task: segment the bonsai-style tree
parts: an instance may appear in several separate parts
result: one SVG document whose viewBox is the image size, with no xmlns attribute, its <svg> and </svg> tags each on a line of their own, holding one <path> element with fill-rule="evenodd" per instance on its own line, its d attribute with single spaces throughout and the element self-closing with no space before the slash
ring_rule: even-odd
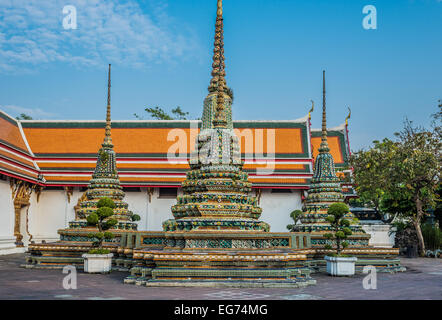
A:
<svg viewBox="0 0 442 320">
<path fill-rule="evenodd" d="M 336 246 L 337 256 L 341 256 L 341 251 L 347 247 L 348 247 L 348 242 L 344 241 L 352 232 L 349 227 L 351 222 L 343 217 L 349 212 L 349 208 L 346 204 L 342 203 L 333 203 L 328 209 L 327 213 L 329 214 L 326 219 L 330 224 L 333 232 L 325 234 L 324 237 L 327 239 L 331 239 L 336 241 Z M 332 248 L 329 244 L 325 247 L 330 249 Z"/>
<path fill-rule="evenodd" d="M 141 219 L 141 217 L 137 214 L 133 214 L 131 217 L 131 219 L 133 222 L 140 221 Z"/>
<path fill-rule="evenodd" d="M 111 239 L 115 236 L 113 233 L 106 231 L 117 225 L 118 221 L 115 219 L 111 218 L 114 214 L 115 203 L 109 198 L 105 197 L 100 199 L 97 205 L 98 208 L 96 212 L 89 215 L 87 218 L 88 225 L 93 226 L 97 226 L 99 232 L 88 234 L 89 238 L 94 239 L 93 244 L 94 249 L 90 250 L 88 254 L 107 254 L 111 251 L 103 248 L 103 243 L 105 239 Z"/>
<path fill-rule="evenodd" d="M 295 224 L 291 224 L 287 225 L 287 229 L 290 231 L 293 231 L 294 226 L 298 224 L 301 220 L 301 219 L 303 212 L 300 210 L 295 210 L 290 213 L 290 217 L 293 219 L 294 223 Z"/>
</svg>

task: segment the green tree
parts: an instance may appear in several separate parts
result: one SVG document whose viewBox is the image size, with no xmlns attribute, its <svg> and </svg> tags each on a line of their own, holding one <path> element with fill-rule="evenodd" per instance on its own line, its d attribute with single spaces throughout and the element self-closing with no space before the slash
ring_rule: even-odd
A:
<svg viewBox="0 0 442 320">
<path fill-rule="evenodd" d="M 30 116 L 24 113 L 21 113 L 20 115 L 15 118 L 18 120 L 33 120 L 33 117 Z"/>
<path fill-rule="evenodd" d="M 432 127 L 434 131 L 436 136 L 440 139 L 442 139 L 442 128 L 441 124 L 442 120 L 442 102 L 440 99 L 439 101 L 438 108 L 438 112 L 432 115 L 433 120 L 432 123 Z"/>
<path fill-rule="evenodd" d="M 394 142 L 386 138 L 381 142 L 375 141 L 373 147 L 367 151 L 359 151 L 352 156 L 351 163 L 354 169 L 354 178 L 358 194 L 375 208 L 381 211 L 396 215 L 409 220 L 415 229 L 418 237 L 420 253 L 424 255 L 425 245 L 421 229 L 421 224 L 427 210 L 431 208 L 437 210 L 440 197 L 441 152 L 442 148 L 441 134 L 442 107 L 440 103 L 438 113 L 432 115 L 433 119 L 431 129 L 414 126 L 412 122 L 407 119 L 401 132 L 395 134 L 398 141 Z"/>
<path fill-rule="evenodd" d="M 114 213 L 115 203 L 109 198 L 105 197 L 100 199 L 97 205 L 97 209 L 95 213 L 90 214 L 87 218 L 88 225 L 98 227 L 98 232 L 89 234 L 89 238 L 93 239 L 93 247 L 96 248 L 89 251 L 90 254 L 105 254 L 109 253 L 109 250 L 103 248 L 103 243 L 105 239 L 111 239 L 114 237 L 113 233 L 106 231 L 118 224 L 117 220 L 112 218 Z"/>
<path fill-rule="evenodd" d="M 436 204 L 434 212 L 435 217 L 437 220 L 440 226 L 442 227 L 442 200 L 441 202 L 442 196 L 442 185 L 440 182 L 436 193 L 437 194 L 436 199 Z"/>
<path fill-rule="evenodd" d="M 184 112 L 179 105 L 176 108 L 172 109 L 170 114 L 167 112 L 162 108 L 158 106 L 154 106 L 156 107 L 149 107 L 145 108 L 145 110 L 149 115 L 152 118 L 158 120 L 188 120 L 189 112 Z M 234 92 L 232 88 L 228 87 L 227 90 L 227 94 L 231 99 L 233 104 L 234 98 Z M 138 115 L 139 114 L 134 113 L 134 115 L 137 119 L 141 120 L 145 119 L 143 117 Z"/>
<path fill-rule="evenodd" d="M 380 211 L 381 201 L 389 183 L 390 183 L 388 173 L 393 161 L 394 154 L 398 144 L 386 138 L 382 142 L 376 141 L 373 142 L 373 147 L 368 150 L 361 150 L 352 154 L 350 161 L 354 171 L 353 176 L 356 186 L 356 190 L 359 196 L 359 204 L 364 204 L 373 207 L 375 210 Z"/>
<path fill-rule="evenodd" d="M 421 255 L 425 254 L 425 245 L 421 228 L 421 223 L 427 210 L 435 207 L 438 194 L 438 189 L 440 181 L 442 143 L 437 130 L 426 130 L 423 128 L 413 126 L 412 121 L 406 120 L 402 131 L 395 134 L 399 140 L 398 148 L 394 153 L 394 160 L 389 168 L 388 176 L 390 180 L 388 193 L 397 201 L 391 201 L 394 205 L 398 204 L 403 210 L 400 214 L 410 219 L 417 233 Z M 409 201 L 410 206 L 403 203 L 404 199 Z"/>
<path fill-rule="evenodd" d="M 171 110 L 171 114 L 167 113 L 165 110 L 158 106 L 152 108 L 148 107 L 144 110 L 149 114 L 151 118 L 158 120 L 187 120 L 187 118 L 189 114 L 189 112 L 184 112 L 179 105 L 175 108 Z M 143 119 L 143 118 L 136 114 L 133 115 L 138 119 Z"/>
</svg>

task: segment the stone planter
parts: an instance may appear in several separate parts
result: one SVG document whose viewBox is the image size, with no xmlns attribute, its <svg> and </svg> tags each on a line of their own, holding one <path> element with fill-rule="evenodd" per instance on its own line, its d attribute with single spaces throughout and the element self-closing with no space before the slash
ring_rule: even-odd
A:
<svg viewBox="0 0 442 320">
<path fill-rule="evenodd" d="M 325 259 L 327 263 L 327 273 L 328 273 L 333 276 L 351 276 L 355 274 L 355 263 L 358 259 L 355 257 L 333 257 L 325 256 Z"/>
<path fill-rule="evenodd" d="M 82 256 L 84 259 L 84 272 L 89 273 L 107 273 L 111 271 L 112 265 L 112 259 L 113 255 L 114 254 L 111 253 L 107 254 L 101 254 L 103 255 L 95 254 L 83 254 Z"/>
</svg>

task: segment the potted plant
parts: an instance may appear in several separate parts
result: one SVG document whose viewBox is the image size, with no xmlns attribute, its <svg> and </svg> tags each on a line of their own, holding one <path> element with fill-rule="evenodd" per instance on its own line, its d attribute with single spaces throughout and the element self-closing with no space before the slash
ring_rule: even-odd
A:
<svg viewBox="0 0 442 320">
<path fill-rule="evenodd" d="M 342 250 L 349 246 L 345 239 L 352 234 L 350 227 L 351 222 L 344 216 L 349 213 L 349 207 L 343 203 L 335 203 L 330 206 L 327 212 L 329 216 L 325 219 L 331 224 L 332 233 L 328 233 L 323 236 L 327 239 L 333 240 L 336 244 L 336 253 L 325 256 L 325 259 L 327 263 L 327 271 L 330 275 L 337 276 L 350 276 L 355 274 L 355 263 L 358 259 L 356 257 L 352 257 L 342 254 Z M 332 245 L 326 245 L 326 249 L 331 249 Z"/>
<path fill-rule="evenodd" d="M 87 254 L 83 254 L 84 262 L 84 271 L 90 273 L 106 273 L 111 271 L 112 261 L 113 254 L 107 249 L 103 248 L 103 243 L 105 239 L 112 239 L 115 235 L 112 233 L 107 231 L 116 225 L 119 221 L 111 218 L 114 214 L 115 203 L 110 198 L 104 197 L 98 201 L 96 212 L 89 215 L 87 218 L 88 225 L 97 227 L 99 232 L 88 234 L 89 238 L 93 239 L 93 248 Z"/>
</svg>

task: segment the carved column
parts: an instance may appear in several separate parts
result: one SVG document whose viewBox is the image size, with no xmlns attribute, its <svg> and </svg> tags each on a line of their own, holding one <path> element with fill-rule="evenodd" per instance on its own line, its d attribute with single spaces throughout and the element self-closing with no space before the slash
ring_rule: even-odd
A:
<svg viewBox="0 0 442 320">
<path fill-rule="evenodd" d="M 74 188 L 72 187 L 66 187 L 64 188 L 67 196 L 68 202 L 69 204 L 72 196 L 73 196 Z"/>
<path fill-rule="evenodd" d="M 22 241 L 23 237 L 20 230 L 21 228 L 21 212 L 22 208 L 30 205 L 30 197 L 32 193 L 36 186 L 31 184 L 23 181 L 17 180 L 11 180 L 11 186 L 15 217 L 14 234 L 16 238 L 15 244 L 19 247 L 23 247 L 24 245 Z"/>
</svg>

